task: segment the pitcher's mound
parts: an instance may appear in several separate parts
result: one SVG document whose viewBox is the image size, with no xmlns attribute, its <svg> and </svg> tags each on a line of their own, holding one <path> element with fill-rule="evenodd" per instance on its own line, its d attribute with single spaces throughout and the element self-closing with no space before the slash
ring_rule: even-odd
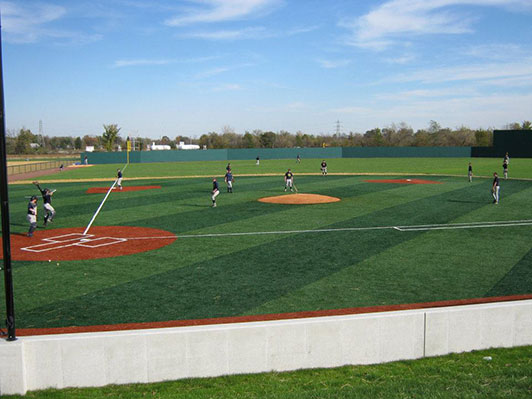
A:
<svg viewBox="0 0 532 399">
<path fill-rule="evenodd" d="M 334 197 L 316 194 L 291 194 L 289 195 L 284 195 L 269 197 L 260 198 L 258 201 L 267 203 L 286 204 L 315 204 L 337 202 L 341 199 Z"/>
</svg>

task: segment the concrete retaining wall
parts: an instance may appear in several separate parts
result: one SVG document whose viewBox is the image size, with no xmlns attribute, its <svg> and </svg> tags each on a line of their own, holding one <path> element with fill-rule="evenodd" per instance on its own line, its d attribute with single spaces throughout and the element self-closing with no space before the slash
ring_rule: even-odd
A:
<svg viewBox="0 0 532 399">
<path fill-rule="evenodd" d="M 320 317 L 304 319 L 128 331 L 40 336 L 19 338 L 16 342 L 0 341 L 0 394 L 23 394 L 30 390 L 52 388 L 103 386 L 109 384 L 144 383 L 193 377 L 205 377 L 232 374 L 295 370 L 295 369 L 378 363 L 494 347 L 508 347 L 532 344 L 532 300 L 509 302 L 343 316 Z"/>
</svg>

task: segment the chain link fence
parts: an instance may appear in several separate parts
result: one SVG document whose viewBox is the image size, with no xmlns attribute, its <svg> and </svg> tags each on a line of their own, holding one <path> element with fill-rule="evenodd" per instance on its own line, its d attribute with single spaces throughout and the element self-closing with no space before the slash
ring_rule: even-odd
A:
<svg viewBox="0 0 532 399">
<path fill-rule="evenodd" d="M 59 169 L 62 164 L 64 168 L 75 163 L 77 161 L 71 160 L 56 160 L 54 161 L 49 161 L 35 162 L 13 165 L 7 165 L 7 171 L 8 175 L 14 175 L 34 172 L 37 171 L 44 170 Z"/>
</svg>

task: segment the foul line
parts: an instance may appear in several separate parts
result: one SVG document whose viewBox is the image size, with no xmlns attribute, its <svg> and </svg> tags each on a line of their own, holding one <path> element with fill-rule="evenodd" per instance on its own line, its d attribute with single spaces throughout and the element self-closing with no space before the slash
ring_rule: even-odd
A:
<svg viewBox="0 0 532 399">
<path fill-rule="evenodd" d="M 116 178 L 113 183 L 111 187 L 110 187 L 95 213 L 86 228 L 83 233 L 83 235 L 87 235 L 88 232 L 93 223 L 101 210 L 105 202 L 114 188 L 118 180 L 118 178 Z M 122 169 L 123 172 L 126 169 L 129 164 L 127 162 Z"/>
<path fill-rule="evenodd" d="M 504 221 L 482 222 L 459 223 L 447 224 L 436 224 L 401 226 L 382 226 L 360 227 L 333 228 L 305 230 L 290 230 L 268 231 L 243 232 L 221 233 L 190 234 L 186 235 L 165 236 L 151 237 L 127 237 L 128 240 L 163 239 L 182 238 L 197 238 L 220 237 L 245 236 L 258 235 L 272 235 L 291 234 L 312 233 L 342 232 L 359 231 L 384 230 L 394 230 L 402 232 L 418 231 L 461 229 L 487 228 L 498 227 L 532 226 L 532 219 L 526 219 L 524 220 Z"/>
</svg>

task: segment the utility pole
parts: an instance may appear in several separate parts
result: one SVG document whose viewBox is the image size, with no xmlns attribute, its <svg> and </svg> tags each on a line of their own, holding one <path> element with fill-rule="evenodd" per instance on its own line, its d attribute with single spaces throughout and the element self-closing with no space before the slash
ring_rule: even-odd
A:
<svg viewBox="0 0 532 399">
<path fill-rule="evenodd" d="M 341 122 L 342 121 L 338 120 L 336 122 L 336 135 L 339 136 L 341 132 Z"/>
</svg>

